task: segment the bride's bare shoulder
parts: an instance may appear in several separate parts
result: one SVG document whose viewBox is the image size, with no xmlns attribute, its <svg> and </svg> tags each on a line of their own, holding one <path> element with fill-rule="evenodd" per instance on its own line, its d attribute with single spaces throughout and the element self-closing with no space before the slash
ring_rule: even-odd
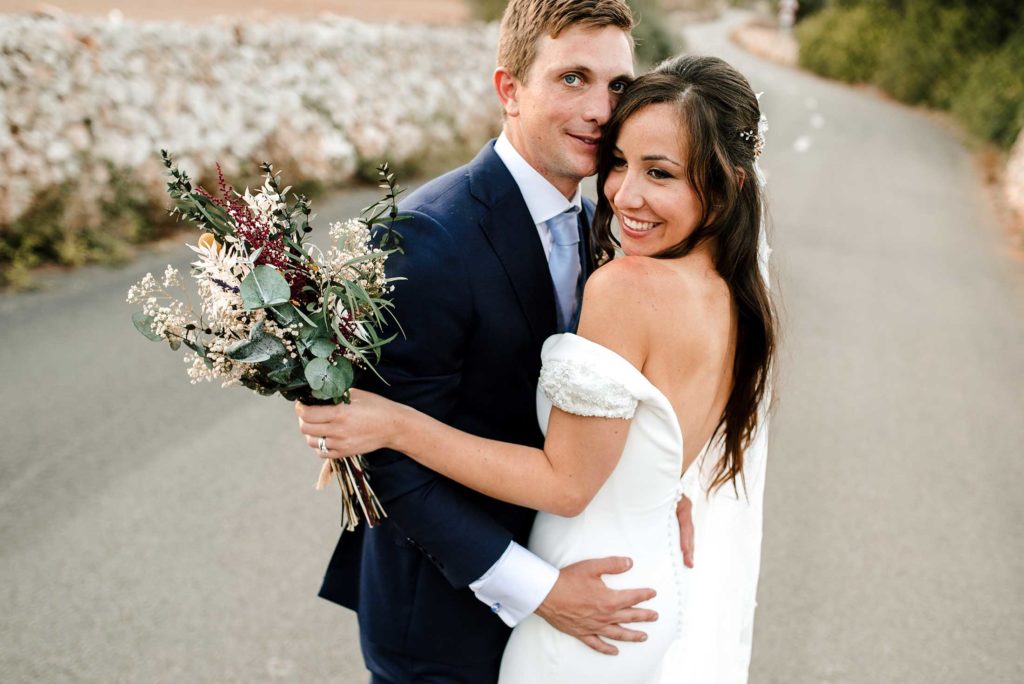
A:
<svg viewBox="0 0 1024 684">
<path fill-rule="evenodd" d="M 579 334 L 613 350 L 640 367 L 646 355 L 651 321 L 657 310 L 657 284 L 661 267 L 654 258 L 628 256 L 615 259 L 596 270 L 587 281 L 584 292 Z"/>
</svg>

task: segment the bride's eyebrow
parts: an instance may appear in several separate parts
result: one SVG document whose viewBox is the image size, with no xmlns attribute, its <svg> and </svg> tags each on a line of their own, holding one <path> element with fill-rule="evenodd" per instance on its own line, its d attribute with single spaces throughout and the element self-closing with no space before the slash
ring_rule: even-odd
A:
<svg viewBox="0 0 1024 684">
<path fill-rule="evenodd" d="M 642 161 L 664 161 L 680 167 L 682 167 L 682 164 L 664 155 L 646 155 L 642 157 Z"/>
</svg>

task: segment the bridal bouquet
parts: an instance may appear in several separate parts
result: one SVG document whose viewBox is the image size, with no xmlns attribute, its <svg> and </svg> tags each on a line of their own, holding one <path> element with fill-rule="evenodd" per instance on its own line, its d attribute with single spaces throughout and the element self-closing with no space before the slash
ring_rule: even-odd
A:
<svg viewBox="0 0 1024 684">
<path fill-rule="evenodd" d="M 346 403 L 357 372 L 372 371 L 383 346 L 395 338 L 382 336 L 388 319 L 394 320 L 389 294 L 395 287 L 383 269 L 388 256 L 398 250 L 399 234 L 393 229 L 398 217 L 396 198 L 400 191 L 385 163 L 377 169 L 387 196 L 364 210 L 361 218 L 329 225 L 332 244 L 325 252 L 305 241 L 312 229 L 310 203 L 301 195 L 288 202 L 289 188 L 282 188 L 271 164 L 263 164 L 264 184 L 257 193 L 238 193 L 225 182 L 218 164 L 219 197 L 193 185 L 187 174 L 176 167 L 169 153 L 161 152 L 171 179 L 167 189 L 174 203 L 171 213 L 196 225 L 201 233 L 196 244 L 188 246 L 198 255 L 190 270 L 200 306 L 195 309 L 180 272 L 169 265 L 160 280 L 149 273 L 128 291 L 128 302 L 143 305 L 133 316 L 134 326 L 150 340 L 167 342 L 172 350 L 187 347 L 188 374 L 192 382 L 219 380 L 223 386 L 240 385 L 265 395 L 277 394 L 309 404 Z M 342 491 L 342 525 L 352 531 L 362 515 L 371 527 L 386 515 L 371 487 L 361 457 L 325 460 L 317 489 L 336 478 Z M 371 225 L 384 224 L 379 247 L 370 242 Z"/>
</svg>

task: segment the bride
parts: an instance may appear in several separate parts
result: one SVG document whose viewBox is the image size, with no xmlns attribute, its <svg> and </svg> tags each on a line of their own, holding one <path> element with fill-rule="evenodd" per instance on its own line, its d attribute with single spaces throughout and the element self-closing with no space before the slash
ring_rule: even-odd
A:
<svg viewBox="0 0 1024 684">
<path fill-rule="evenodd" d="M 625 255 L 601 266 L 586 283 L 578 334 L 555 334 L 544 344 L 537 400 L 539 421 L 547 439 L 540 450 L 465 434 L 410 408 L 357 389 L 347 410 L 326 412 L 299 406 L 300 426 L 312 448 L 326 435 L 330 458 L 387 448 L 399 451 L 452 479 L 492 497 L 541 511 L 533 527 L 529 549 L 558 568 L 586 558 L 617 555 L 633 558 L 629 572 L 604 577 L 612 587 L 651 586 L 658 595 L 644 606 L 660 614 L 644 642 L 620 644 L 618 656 L 602 655 L 533 615 L 515 627 L 503 657 L 500 682 L 510 684 L 676 681 L 696 669 L 675 657 L 661 673 L 669 650 L 703 628 L 686 604 L 694 591 L 681 557 L 675 504 L 695 481 L 710 495 L 719 491 L 742 492 L 745 457 L 763 418 L 775 345 L 775 318 L 761 266 L 762 190 L 755 162 L 763 143 L 758 101 L 743 75 L 717 58 L 682 56 L 631 83 L 603 132 L 597 177 L 602 191 L 594 224 L 596 242 L 609 258 L 618 244 Z M 618 221 L 620 240 L 612 237 L 612 218 Z M 730 587 L 719 587 L 724 600 Z"/>
</svg>

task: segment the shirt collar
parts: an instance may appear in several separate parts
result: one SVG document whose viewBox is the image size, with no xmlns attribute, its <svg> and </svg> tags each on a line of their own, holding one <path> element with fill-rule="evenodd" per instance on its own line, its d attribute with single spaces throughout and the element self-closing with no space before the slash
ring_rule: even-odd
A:
<svg viewBox="0 0 1024 684">
<path fill-rule="evenodd" d="M 495 143 L 494 150 L 510 172 L 524 199 L 528 209 L 535 224 L 541 224 L 574 207 L 578 212 L 582 207 L 582 196 L 581 189 L 578 185 L 573 197 L 570 201 L 523 158 L 508 139 L 503 131 Z"/>
</svg>

